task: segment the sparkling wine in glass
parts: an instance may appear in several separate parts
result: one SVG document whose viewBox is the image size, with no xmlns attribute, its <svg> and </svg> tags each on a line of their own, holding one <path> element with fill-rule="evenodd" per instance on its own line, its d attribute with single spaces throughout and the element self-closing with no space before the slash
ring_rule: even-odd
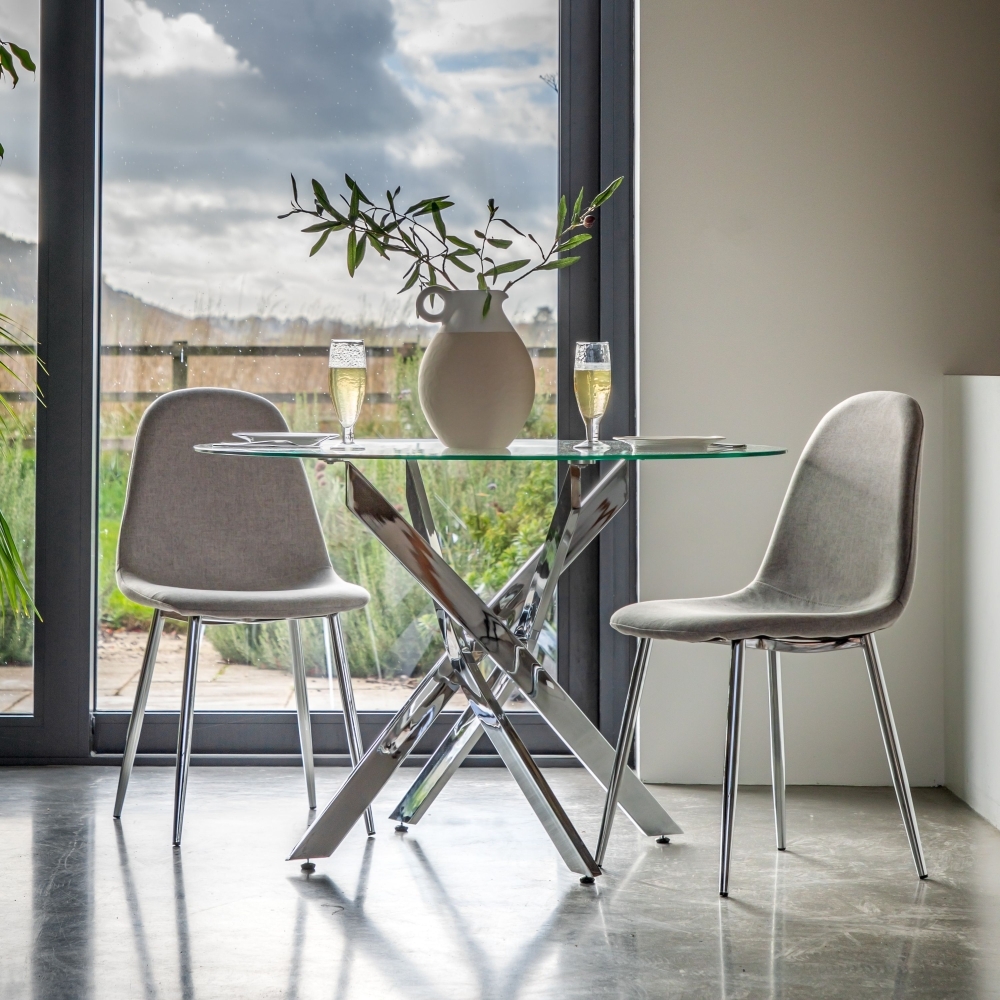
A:
<svg viewBox="0 0 1000 1000">
<path fill-rule="evenodd" d="M 364 342 L 360 340 L 333 340 L 330 347 L 329 360 L 329 374 L 330 394 L 337 417 L 343 429 L 343 444 L 354 445 L 354 429 L 364 402 L 366 390 L 366 354 Z"/>
<path fill-rule="evenodd" d="M 574 367 L 574 388 L 578 406 L 586 428 L 586 443 L 578 446 L 579 450 L 602 450 L 606 447 L 599 442 L 600 423 L 608 407 L 611 391 L 611 370 L 610 347 L 609 342 L 577 342 Z"/>
</svg>

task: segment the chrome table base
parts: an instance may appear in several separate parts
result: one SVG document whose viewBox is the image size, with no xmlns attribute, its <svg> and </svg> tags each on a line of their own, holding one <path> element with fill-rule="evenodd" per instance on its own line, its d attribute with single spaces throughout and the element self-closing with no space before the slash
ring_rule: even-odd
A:
<svg viewBox="0 0 1000 1000">
<path fill-rule="evenodd" d="M 521 740 L 502 705 L 518 689 L 604 788 L 612 781 L 615 750 L 534 656 L 538 636 L 551 606 L 559 576 L 627 502 L 626 463 L 617 463 L 583 499 L 580 466 L 570 465 L 545 542 L 487 605 L 443 559 L 416 461 L 407 462 L 407 498 L 412 524 L 408 521 L 346 460 L 346 504 L 432 597 L 441 618 L 446 651 L 363 758 L 289 855 L 289 860 L 330 856 L 453 696 L 461 688 L 470 704 L 391 815 L 401 822 L 417 823 L 484 732 L 514 777 L 569 868 L 590 880 L 601 871 Z M 646 835 L 658 836 L 682 832 L 630 769 L 623 769 L 619 797 L 620 805 Z"/>
</svg>

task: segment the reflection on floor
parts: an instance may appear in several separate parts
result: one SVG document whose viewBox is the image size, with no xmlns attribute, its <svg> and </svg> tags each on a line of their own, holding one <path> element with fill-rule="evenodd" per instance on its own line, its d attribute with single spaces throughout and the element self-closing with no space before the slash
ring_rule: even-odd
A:
<svg viewBox="0 0 1000 1000">
<path fill-rule="evenodd" d="M 0 996 L 7 1000 L 121 1000 L 135 998 L 325 998 L 498 998 L 723 998 L 995 997 L 1000 995 L 1000 835 L 943 790 L 917 790 L 915 797 L 932 878 L 916 881 L 891 789 L 790 788 L 788 852 L 774 851 L 768 790 L 741 789 L 730 899 L 716 896 L 718 789 L 657 787 L 655 792 L 687 831 L 662 848 L 619 821 L 603 877 L 587 888 L 566 870 L 509 776 L 501 770 L 461 770 L 421 824 L 401 836 L 385 818 L 410 774 L 395 780 L 376 803 L 377 836 L 370 841 L 356 828 L 332 858 L 320 861 L 311 877 L 283 859 L 306 822 L 301 774 L 295 769 L 194 769 L 190 783 L 183 848 L 174 852 L 169 843 L 172 773 L 168 768 L 137 768 L 121 824 L 111 819 L 116 773 L 111 767 L 0 769 L 0 908 L 4 922 L 0 962 Z M 545 772 L 591 844 L 596 838 L 600 799 L 592 779 L 580 769 Z M 321 797 L 331 794 L 346 775 L 340 768 L 319 770 Z"/>
</svg>

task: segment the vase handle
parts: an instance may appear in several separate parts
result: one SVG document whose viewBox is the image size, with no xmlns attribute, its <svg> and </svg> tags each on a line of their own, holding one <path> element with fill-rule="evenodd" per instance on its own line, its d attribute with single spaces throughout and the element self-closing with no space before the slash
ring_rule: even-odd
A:
<svg viewBox="0 0 1000 1000">
<path fill-rule="evenodd" d="M 429 322 L 446 322 L 454 307 L 449 303 L 450 289 L 440 286 L 427 286 L 420 291 L 416 300 L 416 311 L 419 317 Z M 441 298 L 443 305 L 441 311 L 435 314 L 427 310 L 424 302 L 436 295 Z"/>
</svg>

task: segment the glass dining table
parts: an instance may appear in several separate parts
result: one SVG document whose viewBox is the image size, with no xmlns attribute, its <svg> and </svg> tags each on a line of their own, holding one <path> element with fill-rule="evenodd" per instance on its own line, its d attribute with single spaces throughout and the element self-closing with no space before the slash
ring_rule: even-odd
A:
<svg viewBox="0 0 1000 1000">
<path fill-rule="evenodd" d="M 581 450 L 582 441 L 518 439 L 505 449 L 470 452 L 448 449 L 438 440 L 369 438 L 346 447 L 333 435 L 247 435 L 236 441 L 196 445 L 196 451 L 212 455 L 314 459 L 345 463 L 345 504 L 430 596 L 437 611 L 445 651 L 368 750 L 356 753 L 353 771 L 290 852 L 289 861 L 328 857 L 333 853 L 456 694 L 464 694 L 468 704 L 389 817 L 401 824 L 417 823 L 484 733 L 512 774 L 567 866 L 588 882 L 602 872 L 513 725 L 505 704 L 517 692 L 545 721 L 604 789 L 610 779 L 616 751 L 536 656 L 539 635 L 552 605 L 560 576 L 628 502 L 628 463 L 639 461 L 718 461 L 782 455 L 783 447 L 721 443 L 649 442 L 643 448 L 612 440 L 600 451 Z M 444 558 L 419 465 L 430 461 L 556 461 L 567 465 L 545 540 L 489 601 L 479 596 Z M 681 829 L 628 767 L 621 782 L 619 805 L 645 835 L 656 837 L 679 833 Z M 355 462 L 373 459 L 405 461 L 408 519 L 362 474 Z M 584 469 L 596 462 L 602 474 L 584 495 Z"/>
</svg>

